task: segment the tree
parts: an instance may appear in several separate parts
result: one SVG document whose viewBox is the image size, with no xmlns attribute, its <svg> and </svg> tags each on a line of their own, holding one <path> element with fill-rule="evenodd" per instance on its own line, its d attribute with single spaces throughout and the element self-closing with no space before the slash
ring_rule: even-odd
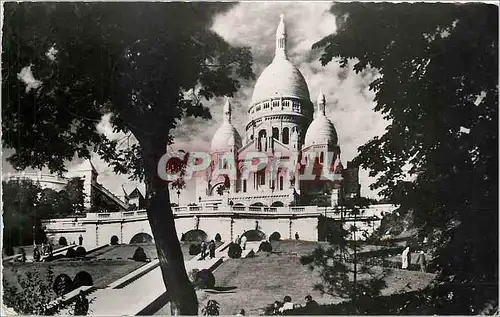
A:
<svg viewBox="0 0 500 317">
<path fill-rule="evenodd" d="M 37 210 L 37 206 L 39 199 L 40 187 L 27 178 L 20 180 L 2 181 L 2 191 L 3 213 L 4 230 L 3 241 L 5 250 L 9 250 L 15 246 L 27 245 L 32 244 L 34 239 L 40 244 L 43 239 L 43 234 L 41 231 L 41 218 Z"/>
<path fill-rule="evenodd" d="M 186 275 L 182 253 L 176 232 L 167 183 L 159 178 L 157 168 L 160 159 L 173 141 L 172 131 L 184 116 L 210 118 L 210 112 L 200 99 L 234 95 L 240 84 L 236 78 L 253 79 L 251 54 L 248 48 L 232 47 L 208 28 L 215 13 L 229 8 L 233 4 L 196 3 L 52 3 L 6 3 L 3 43 L 2 92 L 4 98 L 2 108 L 2 138 L 5 148 L 15 148 L 15 153 L 8 160 L 17 169 L 48 167 L 51 172 L 64 173 L 64 162 L 75 157 L 89 158 L 93 150 L 119 173 L 131 173 L 133 178 L 146 181 L 147 213 L 156 244 L 164 281 L 169 294 L 173 313 L 189 315 L 198 313 L 196 295 Z M 116 132 L 122 132 L 128 137 L 133 136 L 138 142 L 123 149 L 118 140 L 109 140 L 94 128 L 105 113 L 112 113 L 111 122 Z M 28 69 L 36 80 L 28 81 L 29 75 Z"/>
<path fill-rule="evenodd" d="M 421 234 L 430 238 L 436 252 L 435 265 L 439 267 L 438 286 L 433 289 L 436 314 L 463 314 L 476 313 L 489 302 L 498 303 L 498 225 L 498 155 L 498 7 L 486 4 L 391 4 L 343 3 L 333 5 L 332 11 L 337 17 L 338 25 L 337 32 L 317 42 L 313 47 L 324 51 L 320 59 L 324 65 L 337 58 L 343 68 L 352 66 L 357 73 L 378 71 L 380 75 L 370 83 L 370 89 L 376 93 L 376 111 L 381 112 L 390 122 L 384 135 L 375 138 L 359 148 L 359 154 L 355 161 L 377 178 L 372 187 L 405 209 L 413 211 L 414 220 Z M 408 173 L 416 179 L 410 182 L 404 180 L 404 168 L 407 163 L 410 167 Z"/>
<path fill-rule="evenodd" d="M 387 272 L 383 268 L 382 270 L 375 268 L 359 257 L 360 246 L 360 236 L 363 232 L 356 221 L 361 212 L 361 208 L 367 207 L 367 198 L 359 198 L 342 200 L 342 205 L 337 207 L 341 215 L 341 219 L 332 226 L 327 234 L 327 239 L 329 243 L 329 248 L 317 247 L 312 254 L 301 257 L 301 264 L 308 265 L 311 270 L 317 269 L 324 283 L 315 284 L 315 289 L 324 294 L 324 293 L 352 300 L 356 309 L 362 307 L 362 301 L 380 295 L 380 291 L 387 286 L 384 280 L 383 280 Z M 348 223 L 346 217 L 351 218 Z M 356 311 L 357 315 L 362 311 Z"/>
</svg>

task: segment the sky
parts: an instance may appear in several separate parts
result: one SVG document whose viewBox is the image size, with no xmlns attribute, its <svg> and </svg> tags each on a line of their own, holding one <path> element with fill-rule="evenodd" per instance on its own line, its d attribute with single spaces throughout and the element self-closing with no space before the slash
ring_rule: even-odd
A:
<svg viewBox="0 0 500 317">
<path fill-rule="evenodd" d="M 380 113 L 374 112 L 374 93 L 368 90 L 368 84 L 378 76 L 376 70 L 357 74 L 352 69 L 352 64 L 347 68 L 341 69 L 338 61 L 334 60 L 322 67 L 319 58 L 322 52 L 311 50 L 312 45 L 321 38 L 336 32 L 335 17 L 329 11 L 332 2 L 259 2 L 249 3 L 238 3 L 230 10 L 215 17 L 212 28 L 216 32 L 232 45 L 250 46 L 254 61 L 253 69 L 257 79 L 266 66 L 270 64 L 274 56 L 275 44 L 275 34 L 280 14 L 284 14 L 287 31 L 287 48 L 289 60 L 302 72 L 308 85 L 311 98 L 314 104 L 321 89 L 327 98 L 326 113 L 336 128 L 342 153 L 341 160 L 344 164 L 356 156 L 357 148 L 375 136 L 382 135 L 387 124 Z M 222 97 L 204 103 L 211 109 L 213 120 L 208 120 L 186 118 L 174 132 L 175 140 L 174 149 L 203 151 L 209 149 L 212 137 L 222 122 L 222 109 L 225 101 Z M 105 162 L 94 156 L 91 160 L 99 173 L 98 181 L 119 196 L 123 196 L 122 185 L 129 192 L 137 186 L 143 191 L 144 185 L 128 180 L 127 175 L 115 175 Z M 244 127 L 248 119 L 246 110 L 251 100 L 255 80 L 242 82 L 242 87 L 231 100 L 233 111 L 233 124 L 242 136 L 244 134 Z M 362 195 L 376 198 L 376 193 L 367 188 L 373 180 L 369 178 L 367 171 L 360 171 L 360 178 Z M 112 138 L 120 138 L 121 135 L 113 134 L 108 114 L 95 128 Z M 180 204 L 195 201 L 194 188 L 181 191 Z M 13 171 L 12 167 L 4 160 L 12 151 L 3 151 L 2 164 L 4 173 Z M 82 160 L 75 160 L 67 164 L 70 171 L 80 169 Z M 172 201 L 177 202 L 177 195 L 173 194 Z"/>
</svg>

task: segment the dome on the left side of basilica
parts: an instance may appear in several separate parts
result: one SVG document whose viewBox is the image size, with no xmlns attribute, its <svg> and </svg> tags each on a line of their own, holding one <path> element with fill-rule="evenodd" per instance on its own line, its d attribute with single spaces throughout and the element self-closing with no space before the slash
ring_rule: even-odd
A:
<svg viewBox="0 0 500 317">
<path fill-rule="evenodd" d="M 222 124 L 219 128 L 215 133 L 212 139 L 211 146 L 212 152 L 224 152 L 229 151 L 232 149 L 239 150 L 242 146 L 242 141 L 241 137 L 236 129 L 231 122 L 231 105 L 228 99 L 224 106 L 224 120 Z"/>
</svg>

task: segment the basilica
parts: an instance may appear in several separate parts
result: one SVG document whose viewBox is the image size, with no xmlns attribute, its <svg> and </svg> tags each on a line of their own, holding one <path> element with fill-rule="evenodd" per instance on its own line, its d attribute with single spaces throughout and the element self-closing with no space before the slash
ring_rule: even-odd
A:
<svg viewBox="0 0 500 317">
<path fill-rule="evenodd" d="M 327 100 L 322 92 L 317 92 L 317 102 L 312 101 L 307 83 L 300 71 L 289 60 L 287 54 L 287 35 L 283 13 L 276 32 L 276 45 L 274 59 L 260 75 L 255 85 L 252 99 L 248 107 L 248 121 L 241 136 L 232 122 L 232 105 L 228 99 L 223 108 L 223 123 L 214 134 L 211 144 L 211 165 L 204 177 L 197 179 L 196 194 L 200 204 L 219 204 L 236 206 L 259 206 L 276 207 L 303 204 L 334 206 L 346 195 L 359 195 L 358 169 L 348 163 L 347 169 L 342 166 L 337 133 L 333 123 L 326 115 Z M 279 155 L 280 161 L 291 166 L 299 166 L 299 171 L 304 172 L 308 169 L 321 170 L 324 163 L 340 177 L 332 180 L 327 179 L 301 180 L 299 176 L 281 169 L 262 169 L 242 178 L 247 153 L 258 151 L 271 158 Z M 234 164 L 239 176 L 233 179 L 215 173 L 216 169 L 228 164 Z"/>
</svg>

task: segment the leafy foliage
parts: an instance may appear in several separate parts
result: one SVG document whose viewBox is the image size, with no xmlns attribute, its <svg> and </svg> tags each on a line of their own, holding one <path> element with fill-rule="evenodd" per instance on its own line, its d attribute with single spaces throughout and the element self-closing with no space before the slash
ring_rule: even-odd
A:
<svg viewBox="0 0 500 317">
<path fill-rule="evenodd" d="M 233 259 L 237 259 L 241 257 L 242 251 L 242 250 L 240 245 L 236 243 L 231 243 L 228 249 L 228 256 Z"/>
<path fill-rule="evenodd" d="M 202 314 L 205 316 L 210 316 L 219 315 L 220 311 L 220 305 L 217 301 L 213 300 L 209 300 L 206 305 L 202 310 Z"/>
<path fill-rule="evenodd" d="M 209 270 L 203 269 L 196 272 L 194 283 L 195 287 L 202 289 L 212 289 L 215 285 L 215 277 L 211 271 Z"/>
<path fill-rule="evenodd" d="M 135 251 L 133 257 L 132 257 L 134 261 L 142 262 L 146 262 L 147 261 L 147 257 L 145 253 L 143 248 L 142 247 L 138 247 Z"/>
<path fill-rule="evenodd" d="M 272 252 L 272 247 L 270 242 L 264 241 L 259 245 L 259 251 L 268 252 Z"/>
<path fill-rule="evenodd" d="M 379 71 L 380 75 L 370 83 L 370 89 L 376 93 L 376 109 L 391 121 L 383 136 L 375 138 L 359 148 L 357 162 L 370 171 L 370 176 L 378 176 L 372 187 L 388 198 L 401 205 L 402 209 L 412 210 L 416 227 L 437 249 L 435 261 L 440 270 L 439 281 L 450 288 L 445 292 L 435 292 L 436 303 L 449 296 L 455 298 L 447 304 L 433 306 L 436 314 L 456 313 L 463 314 L 475 313 L 491 300 L 498 302 L 498 258 L 498 225 L 498 204 L 498 10 L 496 6 L 485 4 L 435 4 L 343 3 L 333 5 L 332 11 L 338 18 L 338 32 L 319 41 L 313 47 L 323 49 L 322 63 L 326 64 L 335 59 L 339 60 L 342 67 L 348 67 L 353 60 L 355 72 Z M 410 166 L 408 173 L 414 177 L 414 182 L 404 180 L 406 163 Z M 476 285 L 473 291 L 465 285 Z"/>
<path fill-rule="evenodd" d="M 182 255 L 175 231 L 167 184 L 158 178 L 157 165 L 167 148 L 173 141 L 172 131 L 184 117 L 210 118 L 210 113 L 201 100 L 233 95 L 241 85 L 238 79 L 253 79 L 251 54 L 249 48 L 231 46 L 209 28 L 215 14 L 231 7 L 230 3 L 8 3 L 4 7 L 5 14 L 3 39 L 2 72 L 2 111 L 3 147 L 15 149 L 15 153 L 7 159 L 17 169 L 48 167 L 51 172 L 65 172 L 64 163 L 76 157 L 89 159 L 93 151 L 113 167 L 116 173 L 130 173 L 133 179 L 145 180 L 149 204 L 147 212 L 160 256 L 160 262 L 167 289 L 176 288 L 172 299 L 174 310 L 179 308 L 183 314 L 194 314 L 197 308 L 195 295 L 183 271 Z M 137 141 L 122 147 L 119 140 L 109 140 L 94 127 L 109 112 L 113 129 Z M 37 82 L 28 85 L 17 77 L 28 68 Z"/>
</svg>

